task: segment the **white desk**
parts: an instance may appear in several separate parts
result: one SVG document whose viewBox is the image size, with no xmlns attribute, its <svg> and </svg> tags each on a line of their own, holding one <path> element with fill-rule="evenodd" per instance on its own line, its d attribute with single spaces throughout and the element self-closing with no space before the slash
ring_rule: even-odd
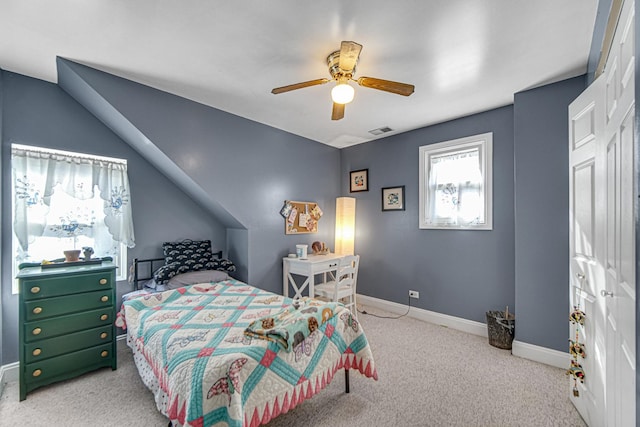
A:
<svg viewBox="0 0 640 427">
<path fill-rule="evenodd" d="M 339 261 L 343 256 L 330 253 L 325 255 L 309 255 L 308 259 L 290 258 L 287 257 L 283 258 L 283 296 L 289 297 L 289 284 L 291 284 L 295 292 L 294 299 L 303 297 L 302 292 L 308 287 L 308 296 L 313 297 L 315 275 L 319 274 L 323 274 L 326 282 L 326 274 L 336 272 Z M 299 287 L 292 276 L 292 274 L 297 274 L 305 277 L 305 279 Z"/>
</svg>

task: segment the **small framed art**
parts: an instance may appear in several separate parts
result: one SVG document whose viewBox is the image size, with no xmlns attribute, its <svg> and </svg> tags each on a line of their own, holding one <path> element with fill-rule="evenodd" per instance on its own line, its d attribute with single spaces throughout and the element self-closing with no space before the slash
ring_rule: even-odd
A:
<svg viewBox="0 0 640 427">
<path fill-rule="evenodd" d="M 364 169 L 360 170 L 352 171 L 350 173 L 350 192 L 368 191 L 368 169 Z"/>
<path fill-rule="evenodd" d="M 397 186 L 395 187 L 389 187 L 381 189 L 382 205 L 382 211 L 405 210 L 405 202 L 404 200 L 405 186 Z"/>
</svg>

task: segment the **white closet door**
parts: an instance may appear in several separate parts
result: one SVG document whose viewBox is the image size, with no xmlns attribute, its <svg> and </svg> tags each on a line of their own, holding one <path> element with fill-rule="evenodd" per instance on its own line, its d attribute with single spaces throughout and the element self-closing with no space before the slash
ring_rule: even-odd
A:
<svg viewBox="0 0 640 427">
<path fill-rule="evenodd" d="M 571 395 L 571 399 L 589 426 L 635 426 L 636 389 L 635 384 L 635 300 L 636 296 L 635 277 L 634 172 L 633 168 L 635 99 L 634 1 L 625 1 L 604 72 L 569 108 L 570 144 L 570 206 L 571 304 L 579 306 L 586 314 L 585 325 L 579 328 L 578 338 L 586 347 L 586 358 L 578 360 L 583 365 L 585 377 L 584 384 L 579 384 L 579 396 Z M 574 340 L 575 328 L 572 324 L 570 337 Z"/>
<path fill-rule="evenodd" d="M 605 335 L 604 299 L 597 297 L 605 287 L 604 272 L 602 266 L 604 233 L 602 212 L 605 208 L 605 201 L 599 196 L 603 191 L 603 167 L 597 160 L 597 142 L 604 137 L 604 79 L 602 75 L 569 106 L 570 216 L 570 310 L 579 309 L 585 313 L 585 325 L 570 325 L 570 338 L 575 341 L 577 328 L 577 340 L 586 347 L 587 358 L 578 360 L 586 375 L 585 382 L 576 382 L 578 397 L 571 392 L 571 399 L 585 421 L 591 426 L 603 426 L 605 418 L 605 370 L 602 362 L 605 357 Z M 572 379 L 570 386 L 570 391 L 575 387 Z"/>
<path fill-rule="evenodd" d="M 633 205 L 634 195 L 633 178 L 635 95 L 634 1 L 626 1 L 623 7 L 609 57 L 605 69 L 607 85 L 605 89 L 607 104 L 605 135 L 602 148 L 606 166 L 606 194 L 607 202 L 605 235 L 606 239 L 604 264 L 605 268 L 606 288 L 601 297 L 605 298 L 606 336 L 606 366 L 607 426 L 635 426 L 635 279 L 635 239 Z"/>
</svg>

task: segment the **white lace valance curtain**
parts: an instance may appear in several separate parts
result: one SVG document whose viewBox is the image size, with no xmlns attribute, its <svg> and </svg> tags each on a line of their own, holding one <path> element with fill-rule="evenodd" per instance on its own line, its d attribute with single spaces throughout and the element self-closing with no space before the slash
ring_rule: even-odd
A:
<svg viewBox="0 0 640 427">
<path fill-rule="evenodd" d="M 431 190 L 429 194 L 429 214 L 431 219 L 446 219 L 448 223 L 461 225 L 477 223 L 483 219 L 481 196 L 481 188 L 482 176 L 479 163 L 479 150 L 476 148 L 465 152 L 459 152 L 430 158 L 430 165 L 428 186 Z"/>
<path fill-rule="evenodd" d="M 12 165 L 14 192 L 14 230 L 22 249 L 27 252 L 30 238 L 44 235 L 46 224 L 46 216 L 49 210 L 54 187 L 76 199 L 85 200 L 94 197 L 94 188 L 98 189 L 100 198 L 104 201 L 103 208 L 105 223 L 114 240 L 133 248 L 135 244 L 127 166 L 125 162 L 94 157 L 54 152 L 13 144 L 12 149 Z"/>
</svg>

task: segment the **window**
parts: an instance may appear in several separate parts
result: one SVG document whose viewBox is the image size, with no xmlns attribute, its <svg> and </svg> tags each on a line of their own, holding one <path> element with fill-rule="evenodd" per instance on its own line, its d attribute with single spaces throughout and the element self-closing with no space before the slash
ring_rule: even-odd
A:
<svg viewBox="0 0 640 427">
<path fill-rule="evenodd" d="M 465 229 L 492 230 L 492 133 L 478 135 L 419 147 L 420 162 L 419 177 L 419 198 L 420 208 L 419 229 Z"/>
<path fill-rule="evenodd" d="M 95 257 L 111 256 L 118 267 L 118 280 L 126 279 L 127 247 L 134 247 L 134 239 L 126 164 L 126 160 L 100 157 L 12 144 L 13 199 L 13 232 L 14 276 L 20 263 L 64 258 L 63 251 L 69 249 L 81 249 L 87 245 L 93 248 Z M 14 293 L 18 289 L 14 282 Z"/>
</svg>

